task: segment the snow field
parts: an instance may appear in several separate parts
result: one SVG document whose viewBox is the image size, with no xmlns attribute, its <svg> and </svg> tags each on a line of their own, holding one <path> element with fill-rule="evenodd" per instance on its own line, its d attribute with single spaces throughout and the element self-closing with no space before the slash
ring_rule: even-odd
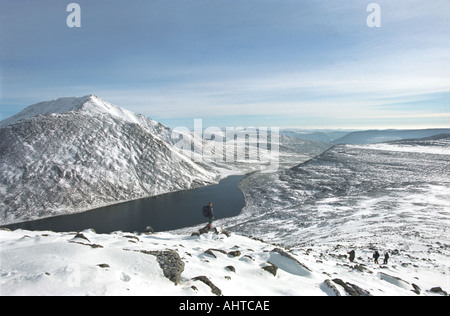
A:
<svg viewBox="0 0 450 316">
<path fill-rule="evenodd" d="M 171 233 L 159 233 L 151 235 L 139 235 L 121 232 L 105 235 L 101 235 L 89 230 L 83 231 L 81 237 L 75 233 L 34 232 L 18 230 L 13 232 L 1 230 L 0 235 L 0 295 L 180 295 L 184 296 L 215 295 L 211 286 L 196 278 L 205 276 L 223 296 L 326 295 L 349 295 L 340 283 L 354 285 L 373 295 L 418 295 L 412 291 L 416 285 L 422 295 L 437 295 L 427 290 L 438 286 L 448 291 L 448 283 L 442 273 L 425 267 L 425 263 L 420 263 L 420 258 L 407 257 L 403 254 L 392 255 L 389 265 L 384 266 L 367 263 L 372 251 L 356 249 L 356 263 L 350 263 L 345 255 L 350 248 L 345 245 L 323 245 L 319 247 L 286 249 L 261 241 L 241 236 L 233 233 L 228 237 L 224 234 L 207 233 L 199 236 L 179 235 Z M 166 278 L 156 256 L 148 252 L 167 250 L 176 251 L 184 265 L 177 286 Z M 330 283 L 335 289 L 330 288 Z"/>
</svg>

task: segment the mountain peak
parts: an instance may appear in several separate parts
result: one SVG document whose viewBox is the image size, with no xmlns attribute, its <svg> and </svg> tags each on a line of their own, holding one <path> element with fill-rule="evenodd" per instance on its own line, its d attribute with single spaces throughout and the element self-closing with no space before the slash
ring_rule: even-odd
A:
<svg viewBox="0 0 450 316">
<path fill-rule="evenodd" d="M 111 104 L 92 94 L 81 97 L 65 97 L 54 100 L 37 103 L 26 108 L 18 114 L 11 117 L 0 122 L 0 128 L 2 128 L 22 120 L 42 115 L 55 114 L 66 114 L 72 112 L 80 112 L 85 114 L 94 115 L 108 114 L 132 123 L 140 123 L 141 119 L 138 115 L 114 105 Z"/>
<path fill-rule="evenodd" d="M 82 97 L 69 97 L 59 98 L 55 100 L 40 102 L 29 106 L 19 113 L 0 122 L 0 128 L 9 125 L 13 124 L 19 121 L 41 115 L 46 115 L 54 113 L 57 114 L 62 114 L 67 113 L 73 111 L 77 111 L 81 109 L 86 102 L 92 99 L 95 95 L 90 95 Z"/>
</svg>

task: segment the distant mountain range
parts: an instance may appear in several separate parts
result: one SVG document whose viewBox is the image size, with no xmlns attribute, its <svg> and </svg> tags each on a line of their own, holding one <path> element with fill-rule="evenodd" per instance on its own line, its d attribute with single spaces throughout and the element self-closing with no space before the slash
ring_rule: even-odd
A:
<svg viewBox="0 0 450 316">
<path fill-rule="evenodd" d="M 287 136 L 302 139 L 329 144 L 332 144 L 336 140 L 345 136 L 352 131 L 333 131 L 327 130 L 321 131 L 323 130 L 317 131 L 305 131 L 297 129 L 289 129 L 284 131 L 283 129 L 282 134 Z"/>
<path fill-rule="evenodd" d="M 417 139 L 430 137 L 442 134 L 450 133 L 450 129 L 426 129 L 422 130 L 372 130 L 364 131 L 352 132 L 338 139 L 333 141 L 334 144 L 373 144 L 377 143 L 394 141 L 410 139 Z"/>
<path fill-rule="evenodd" d="M 440 129 L 403 130 L 378 130 L 356 131 L 343 131 L 339 130 L 335 131 L 313 131 L 315 132 L 296 130 L 283 130 L 282 134 L 287 136 L 334 145 L 339 144 L 371 144 L 410 139 L 419 139 L 428 137 L 432 137 L 437 135 L 450 133 L 450 128 L 442 128 Z"/>
</svg>

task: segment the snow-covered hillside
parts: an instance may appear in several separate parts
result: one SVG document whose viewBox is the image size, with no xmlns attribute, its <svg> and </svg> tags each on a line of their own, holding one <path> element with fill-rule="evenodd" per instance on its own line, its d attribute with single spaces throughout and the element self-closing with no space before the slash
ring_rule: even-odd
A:
<svg viewBox="0 0 450 316">
<path fill-rule="evenodd" d="M 450 136 L 444 136 L 440 139 L 408 141 L 374 145 L 338 145 L 304 164 L 269 175 L 257 174 L 246 178 L 240 185 L 245 194 L 247 205 L 242 214 L 228 225 L 235 225 L 233 230 L 251 235 L 262 236 L 275 242 L 282 242 L 291 246 L 330 241 L 365 242 L 382 245 L 387 248 L 395 249 L 396 244 L 418 237 L 422 244 L 434 240 L 450 246 L 450 236 L 442 233 L 450 230 L 450 145 Z"/>
<path fill-rule="evenodd" d="M 311 160 L 295 167 L 272 174 L 255 174 L 244 179 L 241 185 L 247 204 L 241 215 L 223 222 L 231 231 L 249 236 L 255 236 L 274 243 L 279 243 L 301 252 L 307 247 L 324 254 L 343 255 L 354 249 L 359 262 L 370 266 L 372 254 L 376 249 L 382 255 L 386 252 L 397 261 L 395 268 L 390 265 L 383 271 L 388 274 L 403 271 L 399 277 L 411 284 L 418 280 L 441 280 L 439 284 L 449 292 L 450 286 L 450 136 L 443 135 L 432 139 L 406 141 L 375 145 L 339 145 Z M 409 278 L 401 276 L 410 274 Z"/>
<path fill-rule="evenodd" d="M 0 230 L 0 295 L 150 295 L 207 296 L 222 295 L 226 296 L 327 295 L 444 295 L 445 280 L 423 268 L 419 258 L 410 258 L 406 252 L 393 256 L 388 266 L 369 264 L 358 258 L 351 264 L 346 257 L 346 249 L 338 246 L 326 251 L 313 247 L 297 248 L 293 251 L 261 241 L 225 232 L 219 229 L 217 234 L 213 232 L 194 235 L 178 235 L 167 233 L 159 233 L 152 235 L 141 235 L 119 232 L 108 235 L 98 235 L 91 231 L 79 233 L 64 233 L 19 231 L 10 232 Z M 421 267 L 416 268 L 404 264 L 405 260 Z M 366 251 L 357 255 L 364 257 L 371 255 Z"/>
<path fill-rule="evenodd" d="M 66 98 L 34 105 L 15 116 L 1 123 L 0 136 L 0 220 L 3 224 L 80 211 L 102 205 L 196 187 L 217 181 L 220 173 L 196 163 L 176 150 L 171 143 L 171 130 L 143 116 L 135 114 L 110 104 L 92 95 L 80 98 Z"/>
</svg>

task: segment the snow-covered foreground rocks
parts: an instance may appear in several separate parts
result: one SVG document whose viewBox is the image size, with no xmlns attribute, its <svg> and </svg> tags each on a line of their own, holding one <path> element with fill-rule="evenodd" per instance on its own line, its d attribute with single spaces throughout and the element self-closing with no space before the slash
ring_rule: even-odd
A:
<svg viewBox="0 0 450 316">
<path fill-rule="evenodd" d="M 448 290 L 448 278 L 423 267 L 422 258 L 414 258 L 405 254 L 392 255 L 390 264 L 385 266 L 366 264 L 361 258 L 369 255 L 370 250 L 356 250 L 357 258 L 353 264 L 346 257 L 347 250 L 338 246 L 326 249 L 298 248 L 290 250 L 261 241 L 220 230 L 197 235 L 179 235 L 171 233 L 161 233 L 146 235 L 118 232 L 108 235 L 101 235 L 89 230 L 78 233 L 35 232 L 19 230 L 13 232 L 0 230 L 0 295 L 160 295 L 207 296 L 222 295 L 226 296 L 320 295 L 442 295 Z M 406 260 L 410 261 L 407 266 L 401 263 Z"/>
</svg>

